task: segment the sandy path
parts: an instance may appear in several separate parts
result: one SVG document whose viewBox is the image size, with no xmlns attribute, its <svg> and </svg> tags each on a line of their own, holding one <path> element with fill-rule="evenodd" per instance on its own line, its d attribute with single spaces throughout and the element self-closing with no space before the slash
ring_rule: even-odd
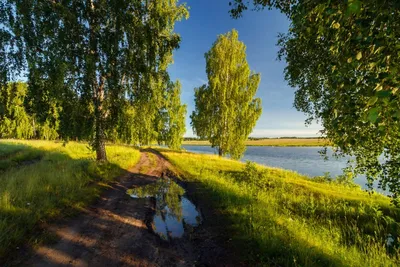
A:
<svg viewBox="0 0 400 267">
<path fill-rule="evenodd" d="M 97 203 L 89 207 L 80 215 L 61 224 L 53 225 L 48 229 L 59 238 L 56 243 L 37 247 L 30 258 L 21 265 L 26 266 L 190 266 L 197 265 L 201 254 L 193 243 L 186 238 L 172 243 L 167 243 L 149 231 L 145 224 L 146 216 L 152 211 L 154 204 L 150 199 L 132 199 L 125 193 L 128 188 L 154 182 L 165 173 L 169 163 L 159 155 L 151 152 L 141 152 L 141 157 L 139 163 L 125 175 L 112 184 L 110 189 L 106 191 Z"/>
</svg>

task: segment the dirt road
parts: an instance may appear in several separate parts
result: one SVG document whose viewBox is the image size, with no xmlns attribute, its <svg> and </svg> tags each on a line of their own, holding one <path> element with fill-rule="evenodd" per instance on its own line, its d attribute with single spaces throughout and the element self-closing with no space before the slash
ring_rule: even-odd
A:
<svg viewBox="0 0 400 267">
<path fill-rule="evenodd" d="M 55 234 L 59 239 L 56 243 L 49 245 L 43 245 L 35 248 L 33 255 L 21 265 L 26 266 L 188 266 L 225 265 L 222 260 L 223 250 L 214 243 L 206 230 L 201 227 L 193 239 L 186 237 L 169 242 L 164 241 L 147 229 L 145 221 L 154 208 L 154 202 L 150 198 L 132 199 L 126 193 L 126 189 L 155 182 L 166 173 L 169 164 L 160 154 L 149 152 L 142 152 L 139 163 L 125 175 L 112 184 L 97 203 L 87 208 L 82 214 L 63 223 L 48 227 L 49 231 Z"/>
</svg>

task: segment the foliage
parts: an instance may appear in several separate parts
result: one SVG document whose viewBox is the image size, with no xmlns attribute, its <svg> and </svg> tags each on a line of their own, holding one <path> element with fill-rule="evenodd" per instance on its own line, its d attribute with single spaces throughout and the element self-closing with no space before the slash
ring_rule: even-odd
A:
<svg viewBox="0 0 400 267">
<path fill-rule="evenodd" d="M 230 154 L 234 158 L 240 158 L 246 148 L 244 143 L 251 132 L 262 112 L 261 101 L 259 98 L 254 98 L 260 81 L 260 75 L 255 73 L 251 72 L 246 59 L 246 45 L 238 40 L 238 32 L 233 30 L 225 35 L 220 35 L 210 50 L 205 56 L 206 60 L 206 69 L 209 82 L 207 84 L 195 89 L 195 110 L 191 115 L 193 131 L 200 137 L 209 140 L 213 147 L 218 147 L 220 155 Z"/>
<path fill-rule="evenodd" d="M 178 80 L 175 84 L 171 84 L 170 88 L 166 91 L 167 95 L 164 108 L 165 114 L 163 124 L 164 124 L 161 130 L 163 133 L 162 139 L 169 148 L 174 149 L 180 149 L 183 141 L 183 136 L 186 130 L 185 125 L 185 118 L 187 109 L 186 105 L 182 105 L 180 99 L 181 89 L 181 85 Z"/>
<path fill-rule="evenodd" d="M 69 215 L 79 210 L 99 196 L 101 187 L 138 162 L 140 154 L 137 150 L 123 146 L 108 146 L 107 151 L 109 158 L 109 163 L 95 162 L 95 155 L 85 144 L 70 142 L 64 146 L 61 142 L 39 141 L 0 141 L 0 261 L 17 247 L 28 241 L 37 242 L 41 240 L 37 230 L 38 225 Z"/>
<path fill-rule="evenodd" d="M 376 193 L 372 194 L 363 191 L 359 188 L 349 186 L 334 182 L 316 182 L 311 178 L 289 171 L 257 165 L 253 163 L 244 164 L 239 162 L 208 155 L 169 152 L 165 150 L 163 154 L 179 169 L 184 179 L 197 186 L 194 198 L 213 210 L 213 215 L 219 219 L 212 222 L 222 239 L 243 258 L 238 261 L 250 266 L 399 266 L 400 252 L 399 248 L 400 238 L 399 224 L 400 210 L 391 204 L 389 198 Z M 392 236 L 394 242 L 388 245 L 387 236 Z"/>
<path fill-rule="evenodd" d="M 26 84 L 18 82 L 20 83 L 10 83 L 4 86 L 0 86 L 0 138 L 10 138 L 27 139 L 31 138 L 34 134 L 33 118 L 27 114 L 24 106 L 24 102 L 27 90 Z"/>
<path fill-rule="evenodd" d="M 338 1 L 296 1 L 278 0 L 276 1 L 255 1 L 255 4 L 269 7 L 291 3 L 290 8 L 282 9 L 292 21 L 288 34 L 281 35 L 279 42 L 281 49 L 279 57 L 287 61 L 286 78 L 290 85 L 296 88 L 295 107 L 309 115 L 309 122 L 314 119 L 319 120 L 324 128 L 323 134 L 331 141 L 338 150 L 338 154 L 346 154 L 355 156 L 356 162 L 355 173 L 366 173 L 370 187 L 376 177 L 381 187 L 393 193 L 393 198 L 396 202 L 400 192 L 400 140 L 399 135 L 400 127 L 399 70 L 398 63 L 400 59 L 400 24 L 398 18 L 400 14 L 400 2 L 395 0 L 383 1 L 362 1 L 358 0 Z"/>
<path fill-rule="evenodd" d="M 71 137 L 90 138 L 92 147 L 96 150 L 98 160 L 106 160 L 105 140 L 107 132 L 112 132 L 120 118 L 127 101 L 137 110 L 145 111 L 140 123 L 145 123 L 144 127 L 138 130 L 139 142 L 146 143 L 155 139 L 157 116 L 159 110 L 163 105 L 163 96 L 169 82 L 167 67 L 172 61 L 172 51 L 179 47 L 180 36 L 173 32 L 175 22 L 188 17 L 188 12 L 185 5 L 179 5 L 177 0 L 153 0 L 101 1 L 87 0 L 48 1 L 2 0 L 0 18 L 0 42 L 7 48 L 0 50 L 0 56 L 6 59 L 0 63 L 0 69 L 4 83 L 23 71 L 28 72 L 29 94 L 29 113 L 35 114 L 39 122 L 51 128 L 43 128 L 43 135 L 47 138 L 53 135 L 47 130 L 60 128 L 60 132 L 65 139 Z M 60 126 L 55 124 L 60 114 L 63 121 Z M 131 133 L 125 133 L 123 138 L 130 138 Z"/>
<path fill-rule="evenodd" d="M 253 8 L 255 10 L 261 10 L 265 8 L 266 7 L 269 9 L 276 8 L 280 10 L 285 13 L 290 13 L 292 5 L 296 4 L 299 0 L 252 0 Z M 248 10 L 249 4 L 250 6 L 250 1 L 248 0 L 247 1 L 241 0 L 234 0 L 229 2 L 229 5 L 233 7 L 230 11 L 231 16 L 235 18 L 238 18 L 242 16 L 244 11 Z"/>
</svg>

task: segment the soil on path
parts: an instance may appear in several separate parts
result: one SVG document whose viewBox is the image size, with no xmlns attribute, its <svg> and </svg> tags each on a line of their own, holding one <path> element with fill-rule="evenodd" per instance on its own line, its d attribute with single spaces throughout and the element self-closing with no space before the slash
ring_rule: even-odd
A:
<svg viewBox="0 0 400 267">
<path fill-rule="evenodd" d="M 201 226 L 192 236 L 179 239 L 169 242 L 164 241 L 150 231 L 146 225 L 146 221 L 151 213 L 154 212 L 154 200 L 149 198 L 141 199 L 132 199 L 126 194 L 126 190 L 133 187 L 152 183 L 167 173 L 170 165 L 161 155 L 151 151 L 141 152 L 141 157 L 139 163 L 125 175 L 119 178 L 117 182 L 112 183 L 109 189 L 104 193 L 99 201 L 86 209 L 82 214 L 65 222 L 50 226 L 48 230 L 59 238 L 56 243 L 42 245 L 34 249 L 33 254 L 21 265 L 26 266 L 206 266 L 227 265 L 224 249 L 215 244 L 211 234 Z"/>
</svg>

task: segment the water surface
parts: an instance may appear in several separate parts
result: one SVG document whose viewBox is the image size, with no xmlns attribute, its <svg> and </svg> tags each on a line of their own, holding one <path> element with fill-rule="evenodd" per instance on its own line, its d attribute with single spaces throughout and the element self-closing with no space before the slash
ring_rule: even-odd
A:
<svg viewBox="0 0 400 267">
<path fill-rule="evenodd" d="M 152 220 L 151 226 L 153 231 L 163 239 L 169 241 L 173 239 L 182 237 L 186 231 L 192 231 L 194 227 L 198 226 L 201 222 L 201 217 L 196 207 L 185 195 L 185 190 L 171 179 L 160 179 L 155 183 L 154 183 L 128 190 L 127 193 L 133 198 L 143 198 L 154 197 L 156 202 L 155 207 L 155 213 Z"/>
<path fill-rule="evenodd" d="M 325 160 L 319 153 L 324 147 L 281 147 L 259 146 L 248 146 L 246 152 L 240 161 L 251 161 L 268 166 L 281 168 L 295 171 L 299 173 L 313 177 L 316 176 L 321 176 L 328 172 L 332 178 L 342 174 L 349 158 L 349 157 L 339 158 L 332 157 L 333 151 L 329 147 L 327 153 L 329 159 Z M 217 154 L 217 150 L 209 146 L 205 146 L 183 145 L 182 147 L 188 151 L 198 153 Z M 354 181 L 364 189 L 367 189 L 365 176 L 357 176 Z M 382 192 L 382 190 L 377 189 L 377 191 Z"/>
</svg>

